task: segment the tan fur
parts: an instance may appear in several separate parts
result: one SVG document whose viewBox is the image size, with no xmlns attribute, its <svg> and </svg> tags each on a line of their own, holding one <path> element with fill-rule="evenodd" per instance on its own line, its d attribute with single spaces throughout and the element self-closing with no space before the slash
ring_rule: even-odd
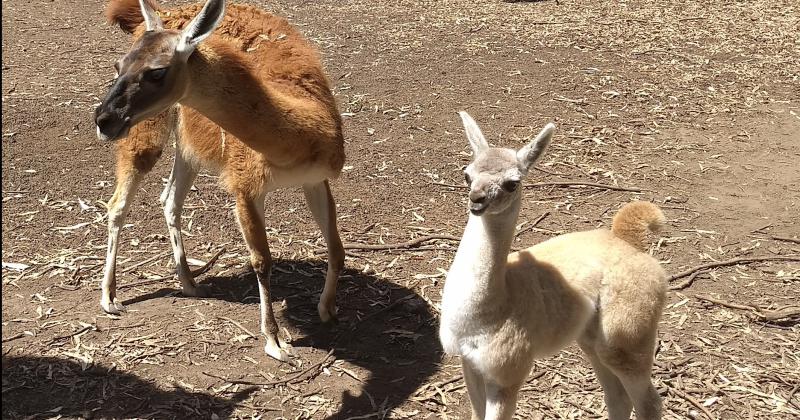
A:
<svg viewBox="0 0 800 420">
<path fill-rule="evenodd" d="M 651 231 L 656 233 L 660 231 L 665 221 L 665 217 L 659 208 L 653 204 L 648 202 L 640 201 L 628 204 L 616 214 L 613 220 L 612 227 L 612 231 L 616 236 L 625 240 L 640 250 L 645 250 L 646 246 L 647 232 Z"/>
<path fill-rule="evenodd" d="M 176 108 L 177 118 L 171 119 L 160 115 L 133 125 L 117 149 L 117 196 L 132 197 L 142 175 L 151 169 L 163 148 L 164 132 L 175 134 L 179 153 L 173 173 L 162 196 L 184 294 L 201 295 L 188 272 L 180 234 L 180 215 L 183 199 L 170 192 L 174 181 L 186 188 L 200 166 L 219 172 L 222 185 L 236 197 L 238 221 L 251 253 L 251 263 L 258 277 L 262 303 L 262 330 L 267 336 L 267 350 L 273 357 L 284 359 L 270 302 L 269 289 L 270 254 L 264 228 L 264 195 L 267 191 L 288 186 L 303 186 L 308 202 L 328 244 L 329 258 L 325 287 L 319 306 L 320 315 L 325 322 L 335 315 L 335 292 L 338 275 L 343 267 L 344 256 L 336 225 L 335 207 L 327 180 L 340 174 L 345 158 L 341 119 L 318 55 L 313 46 L 285 20 L 254 6 L 233 3 L 227 5 L 223 20 L 210 36 L 200 44 L 183 65 L 172 65 L 167 83 L 187 83 L 187 91 Z M 146 33 L 138 0 L 111 0 L 106 7 L 106 17 L 138 40 Z M 138 46 L 137 56 L 154 62 L 127 62 L 127 77 L 139 75 L 150 67 L 163 65 L 164 59 L 154 55 L 173 50 L 173 44 L 145 43 Z M 167 32 L 182 29 L 199 13 L 203 5 L 197 4 L 157 11 Z M 109 218 L 110 240 L 102 303 L 107 312 L 118 312 L 114 302 L 116 238 L 111 238 L 112 226 Z M 117 208 L 113 199 L 109 212 L 125 216 L 126 209 Z M 153 38 L 173 43 L 174 37 Z M 146 2 L 155 9 L 154 1 Z"/>
<path fill-rule="evenodd" d="M 604 391 L 610 420 L 628 420 L 633 406 L 639 419 L 655 420 L 661 417 L 661 401 L 650 379 L 656 341 L 657 327 L 665 300 L 666 276 L 658 261 L 639 250 L 647 228 L 659 226 L 664 217 L 657 207 L 649 203 L 632 203 L 623 207 L 614 221 L 614 231 L 603 229 L 562 235 L 518 252 L 509 254 L 521 205 L 522 188 L 504 189 L 503 185 L 521 179 L 550 143 L 552 129 L 549 125 L 522 153 L 510 149 L 490 148 L 471 117 L 463 112 L 462 117 L 476 158 L 465 170 L 470 188 L 470 217 L 446 280 L 443 294 L 440 339 L 447 354 L 460 355 L 475 420 L 504 420 L 512 418 L 518 393 L 536 359 L 556 353 L 576 340 L 591 362 Z"/>
</svg>

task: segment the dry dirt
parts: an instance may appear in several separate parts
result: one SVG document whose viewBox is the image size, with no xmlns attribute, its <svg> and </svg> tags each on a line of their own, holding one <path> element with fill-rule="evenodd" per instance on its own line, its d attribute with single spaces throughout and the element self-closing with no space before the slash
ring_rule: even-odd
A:
<svg viewBox="0 0 800 420">
<path fill-rule="evenodd" d="M 800 291 L 800 168 L 800 4 L 792 0 L 676 2 L 670 0 L 602 2 L 469 0 L 375 2 L 370 1 L 254 1 L 291 20 L 320 47 L 345 119 L 348 161 L 343 177 L 333 183 L 344 241 L 361 244 L 398 243 L 430 234 L 460 235 L 467 217 L 461 170 L 470 157 L 456 111 L 469 110 L 495 144 L 517 148 L 549 120 L 558 124 L 554 147 L 528 181 L 550 184 L 526 190 L 516 248 L 565 232 L 604 226 L 624 201 L 652 200 L 664 208 L 670 224 L 650 249 L 670 274 L 735 258 L 773 258 L 710 268 L 674 280 L 660 330 L 660 345 L 653 377 L 664 398 L 666 418 L 772 419 L 800 417 L 800 328 L 796 314 Z M 277 317 L 294 346 L 300 366 L 280 364 L 262 354 L 263 340 L 250 336 L 258 330 L 256 279 L 248 270 L 245 248 L 233 217 L 231 196 L 219 188 L 214 174 L 202 173 L 189 197 L 183 221 L 189 255 L 201 262 L 225 248 L 212 270 L 197 280 L 213 285 L 214 297 L 201 300 L 182 298 L 172 272 L 166 231 L 157 198 L 171 163 L 171 147 L 138 193 L 122 238 L 119 293 L 130 311 L 119 319 L 103 315 L 98 302 L 106 235 L 103 204 L 113 190 L 113 147 L 95 139 L 92 112 L 113 74 L 111 63 L 127 49 L 126 35 L 102 22 L 102 0 L 4 0 L 2 4 L 2 260 L 2 418 L 284 418 L 288 419 L 467 418 L 468 404 L 456 359 L 443 356 L 436 334 L 443 277 L 458 243 L 435 239 L 416 247 L 381 251 L 353 250 L 337 294 L 342 322 L 332 329 L 318 324 L 315 307 L 326 266 L 317 251 L 323 243 L 298 190 L 274 192 L 267 199 L 268 232 L 277 262 L 274 275 Z M 575 346 L 537 363 L 520 397 L 516 418 L 603 418 L 605 406 L 595 377 Z M 551 184 L 558 181 L 594 183 L 621 188 Z"/>
</svg>

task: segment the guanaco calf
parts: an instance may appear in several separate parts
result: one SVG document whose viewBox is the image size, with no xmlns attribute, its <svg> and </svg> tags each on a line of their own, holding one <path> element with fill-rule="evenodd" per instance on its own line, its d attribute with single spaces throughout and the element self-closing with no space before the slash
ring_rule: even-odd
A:
<svg viewBox="0 0 800 420">
<path fill-rule="evenodd" d="M 202 297 L 208 293 L 194 282 L 188 266 L 181 237 L 181 215 L 183 203 L 200 166 L 218 171 L 223 185 L 236 197 L 236 216 L 250 253 L 250 261 L 257 277 L 260 296 L 260 325 L 266 340 L 265 353 L 279 360 L 288 360 L 287 345 L 279 338 L 270 298 L 270 271 L 272 263 L 265 228 L 265 193 L 283 187 L 302 186 L 312 214 L 328 246 L 328 271 L 317 311 L 324 322 L 334 319 L 336 286 L 345 259 L 337 227 L 336 209 L 327 179 L 339 176 L 345 159 L 340 115 L 315 49 L 289 23 L 254 6 L 231 4 L 226 15 L 224 0 L 209 0 L 203 5 L 187 5 L 159 13 L 153 0 L 110 0 L 105 13 L 109 20 L 135 36 L 132 49 L 114 65 L 118 75 L 95 114 L 98 138 L 106 140 L 122 139 L 117 150 L 117 186 L 109 205 L 109 243 L 100 305 L 108 313 L 118 313 L 123 309 L 116 298 L 115 269 L 119 232 L 142 177 L 151 169 L 171 135 L 177 139 L 175 162 L 165 190 L 161 197 L 183 294 Z"/>
<path fill-rule="evenodd" d="M 449 354 L 460 355 L 474 419 L 510 419 L 514 413 L 519 390 L 531 369 L 534 359 L 553 354 L 576 340 L 589 359 L 603 388 L 610 420 L 628 419 L 633 407 L 639 419 L 659 419 L 661 414 L 660 398 L 650 379 L 656 342 L 657 328 L 665 298 L 666 284 L 664 271 L 656 260 L 644 252 L 647 231 L 657 231 L 664 222 L 664 215 L 655 205 L 645 202 L 628 203 L 614 216 L 612 228 L 561 235 L 522 251 L 509 254 L 520 209 L 522 179 L 545 151 L 552 138 L 554 126 L 549 123 L 534 140 L 518 151 L 491 147 L 472 118 L 463 111 L 461 115 L 474 156 L 465 173 L 469 189 L 469 219 L 444 286 L 440 335 L 444 350 Z"/>
</svg>

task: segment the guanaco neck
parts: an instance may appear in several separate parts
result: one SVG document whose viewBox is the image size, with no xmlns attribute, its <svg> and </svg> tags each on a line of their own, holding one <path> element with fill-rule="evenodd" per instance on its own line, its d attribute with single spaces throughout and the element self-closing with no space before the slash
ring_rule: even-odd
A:
<svg viewBox="0 0 800 420">
<path fill-rule="evenodd" d="M 458 300 L 469 295 L 468 301 L 478 309 L 490 301 L 505 300 L 507 293 L 505 279 L 507 258 L 510 250 L 520 209 L 520 200 L 519 198 L 500 213 L 477 216 L 470 213 L 467 224 L 445 284 L 444 299 L 448 299 L 448 294 Z"/>
<path fill-rule="evenodd" d="M 273 158 L 280 158 L 270 147 L 270 143 L 290 144 L 299 137 L 318 139 L 336 133 L 335 118 L 317 118 L 313 121 L 304 121 L 303 116 L 318 115 L 324 101 L 314 101 L 310 96 L 296 97 L 280 91 L 257 77 L 256 71 L 243 54 L 228 46 L 222 41 L 211 38 L 198 47 L 188 61 L 189 89 L 179 103 L 192 107 L 255 150 L 269 155 Z M 306 112 L 310 108 L 316 108 L 315 112 Z"/>
</svg>

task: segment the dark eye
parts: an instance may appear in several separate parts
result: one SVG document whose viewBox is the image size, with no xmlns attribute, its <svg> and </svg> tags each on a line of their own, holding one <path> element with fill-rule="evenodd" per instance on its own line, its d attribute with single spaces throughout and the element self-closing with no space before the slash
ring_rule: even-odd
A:
<svg viewBox="0 0 800 420">
<path fill-rule="evenodd" d="M 472 179 L 469 174 L 465 173 L 464 176 L 465 176 L 465 180 L 467 184 L 471 184 L 472 183 Z"/>
<path fill-rule="evenodd" d="M 145 79 L 146 79 L 150 81 L 158 81 L 164 78 L 165 75 L 167 71 L 167 68 L 156 68 L 158 69 L 153 69 L 147 70 L 144 74 Z"/>
<path fill-rule="evenodd" d="M 508 192 L 512 192 L 516 190 L 518 187 L 520 183 L 520 181 L 510 180 L 509 181 L 505 181 L 502 185 L 502 189 Z"/>
</svg>

